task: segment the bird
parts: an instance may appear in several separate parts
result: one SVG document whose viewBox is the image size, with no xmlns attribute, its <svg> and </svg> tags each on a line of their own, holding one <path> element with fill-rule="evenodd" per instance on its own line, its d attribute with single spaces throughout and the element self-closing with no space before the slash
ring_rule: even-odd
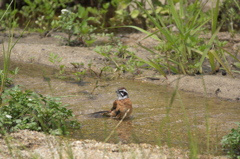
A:
<svg viewBox="0 0 240 159">
<path fill-rule="evenodd" d="M 103 113 L 103 116 L 111 117 L 119 119 L 127 118 L 131 115 L 132 111 L 132 103 L 130 99 L 127 91 L 126 88 L 122 87 L 118 89 L 116 91 L 118 99 L 116 99 L 113 103 L 113 105 L 110 111 Z"/>
<path fill-rule="evenodd" d="M 116 93 L 118 98 L 113 103 L 113 105 L 110 111 L 100 111 L 89 114 L 90 117 L 98 118 L 105 117 L 111 117 L 117 119 L 123 119 L 127 118 L 131 115 L 132 111 L 132 103 L 130 99 L 127 91 L 126 88 L 122 87 L 118 89 L 117 89 Z"/>
</svg>

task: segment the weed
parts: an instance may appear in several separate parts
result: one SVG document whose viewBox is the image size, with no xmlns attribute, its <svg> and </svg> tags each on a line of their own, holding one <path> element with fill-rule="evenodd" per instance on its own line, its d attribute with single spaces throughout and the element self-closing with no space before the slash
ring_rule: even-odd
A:
<svg viewBox="0 0 240 159">
<path fill-rule="evenodd" d="M 5 45 L 3 41 L 3 51 L 2 49 L 3 55 L 3 69 L 1 72 L 1 78 L 0 95 L 0 104 L 2 104 L 2 93 L 4 92 L 6 84 L 4 83 L 7 82 L 8 82 L 8 75 L 10 71 L 9 70 L 10 63 L 10 59 L 12 51 L 12 50 L 16 44 L 23 34 L 26 28 L 26 26 L 24 29 L 18 39 L 14 42 L 13 41 L 13 35 L 14 29 L 17 25 L 16 24 L 15 13 L 16 15 L 15 10 L 13 11 L 10 10 L 10 7 L 13 2 L 13 0 L 12 0 L 7 8 L 7 9 L 2 16 L 0 20 L 1 23 L 5 17 L 6 19 L 5 15 L 9 14 L 14 16 L 10 17 L 7 18 L 9 18 L 8 20 L 10 25 L 8 26 L 9 32 L 9 36 L 7 46 L 7 48 L 5 48 Z M 15 69 L 15 73 L 17 73 L 18 69 Z"/>
<path fill-rule="evenodd" d="M 142 32 L 147 34 L 146 38 L 151 37 L 160 42 L 156 50 L 150 49 L 142 45 L 141 46 L 156 56 L 159 56 L 159 58 L 149 59 L 149 61 L 141 60 L 157 70 L 166 77 L 165 70 L 169 70 L 169 72 L 186 74 L 193 75 L 199 73 L 203 73 L 202 69 L 203 61 L 206 59 L 220 63 L 227 72 L 231 74 L 229 67 L 224 63 L 227 61 L 220 59 L 225 55 L 221 47 L 216 47 L 211 51 L 213 44 L 218 45 L 218 41 L 216 40 L 216 36 L 220 28 L 219 26 L 217 29 L 217 22 L 218 8 L 219 0 L 216 6 L 212 11 L 212 16 L 211 18 L 207 16 L 201 11 L 203 7 L 198 0 L 186 7 L 187 4 L 182 0 L 180 0 L 180 7 L 178 11 L 175 6 L 172 0 L 169 3 L 169 18 L 176 27 L 178 31 L 173 31 L 170 26 L 166 26 L 161 15 L 157 14 L 152 15 L 147 12 L 143 8 L 139 2 L 138 5 L 147 15 L 150 21 L 154 24 L 157 29 L 158 30 L 152 33 L 135 26 L 129 26 Z M 212 18 L 212 35 L 207 42 L 206 39 L 200 38 L 201 33 L 206 32 L 205 24 L 211 20 Z M 212 66 L 213 72 L 215 68 L 215 64 L 210 66 Z M 153 11 L 155 6 L 151 6 Z"/>
<path fill-rule="evenodd" d="M 59 63 L 62 61 L 62 58 L 57 55 L 58 54 L 50 53 L 49 56 L 48 60 L 52 63 L 54 64 Z"/>
<path fill-rule="evenodd" d="M 229 134 L 223 137 L 221 142 L 222 144 L 223 149 L 227 152 L 227 154 L 231 156 L 233 158 L 240 158 L 240 123 L 236 123 L 238 124 L 238 128 L 236 129 L 233 128 Z"/>
<path fill-rule="evenodd" d="M 5 80 L 5 82 L 3 82 L 5 86 L 5 87 L 9 87 L 13 85 L 13 83 L 12 78 L 7 77 Z M 14 70 L 9 72 L 10 74 L 15 75 L 17 74 L 19 70 L 18 67 Z M 2 81 L 4 74 L 3 70 L 0 70 L 0 83 L 2 83 Z"/>
<path fill-rule="evenodd" d="M 234 36 L 235 29 L 239 29 L 240 27 L 240 9 L 240 5 L 239 1 L 235 0 L 225 0 L 221 6 L 221 10 L 220 15 L 221 20 L 223 23 L 223 25 L 224 29 L 228 29 Z"/>
<path fill-rule="evenodd" d="M 79 69 L 84 67 L 84 63 L 72 62 L 71 64 L 73 65 L 75 69 Z"/>
<path fill-rule="evenodd" d="M 17 9 L 11 9 L 11 6 L 14 1 L 12 0 L 9 5 L 8 3 L 6 6 L 7 9 L 4 11 L 5 10 L 0 10 L 0 20 L 1 24 L 0 25 L 0 29 L 4 30 L 10 28 L 15 28 L 19 26 L 18 23 L 19 18 L 16 18 L 16 15 L 18 11 Z"/>
<path fill-rule="evenodd" d="M 155 7 L 155 8 L 156 9 L 152 10 L 147 7 L 147 0 L 142 0 L 138 1 L 134 0 L 133 1 L 125 0 L 120 1 L 118 0 L 113 0 L 112 3 L 113 6 L 116 7 L 116 12 L 115 10 L 116 15 L 110 19 L 111 23 L 111 26 L 116 27 L 122 26 L 125 25 L 131 25 L 140 26 L 144 29 L 147 30 L 148 26 L 151 26 L 151 21 L 149 21 L 148 15 L 145 13 L 151 14 L 155 13 L 156 14 L 166 14 L 169 12 L 168 10 L 161 2 L 157 1 L 151 1 Z M 140 4 L 141 4 L 142 8 L 137 5 Z"/>
<path fill-rule="evenodd" d="M 98 80 L 97 80 L 95 84 L 93 89 L 92 90 L 90 94 L 92 96 L 95 90 L 95 89 L 99 87 Z"/>
<path fill-rule="evenodd" d="M 106 58 L 104 65 L 103 70 L 105 70 L 109 68 L 108 66 L 110 66 L 112 72 L 118 72 L 120 76 L 123 73 L 130 72 L 134 74 L 137 72 L 138 73 L 139 73 L 138 68 L 142 66 L 143 64 L 144 63 L 137 59 L 134 52 L 130 51 L 129 50 L 127 46 L 122 44 L 122 42 L 118 41 L 116 41 L 116 43 L 107 44 L 103 46 L 97 46 L 95 49 L 96 52 Z"/>
<path fill-rule="evenodd" d="M 86 73 L 86 72 L 85 68 L 83 71 L 79 71 L 72 73 L 76 78 L 77 81 L 82 81 L 83 78 Z"/>
<path fill-rule="evenodd" d="M 65 69 L 66 66 L 64 65 L 60 65 L 58 64 L 62 61 L 62 57 L 60 57 L 56 54 L 52 53 L 50 53 L 48 57 L 49 62 L 50 62 L 56 66 L 59 66 L 59 72 L 56 76 L 60 78 L 65 78 L 65 76 L 61 76 L 63 73 L 64 75 Z"/>
<path fill-rule="evenodd" d="M 65 8 L 67 2 L 70 2 L 70 0 L 54 0 L 50 1 L 46 0 L 24 0 L 25 5 L 22 8 L 19 12 L 22 16 L 24 21 L 26 17 L 27 21 L 29 21 L 30 19 L 31 25 L 29 26 L 33 27 L 36 25 L 38 26 L 36 30 L 42 33 L 50 29 L 51 27 L 51 21 L 52 23 L 53 19 L 56 19 L 57 9 L 61 8 Z"/>
<path fill-rule="evenodd" d="M 92 69 L 92 65 L 90 62 L 88 65 L 88 71 L 91 73 L 89 74 L 98 78 L 101 78 L 102 77 L 104 73 L 109 72 L 111 72 L 112 68 L 110 66 L 106 66 L 108 65 L 99 68 L 100 70 L 99 71 L 94 69 Z"/>
<path fill-rule="evenodd" d="M 29 90 L 23 91 L 18 87 L 15 87 L 10 89 L 5 90 L 3 94 L 3 105 L 0 109 L 1 114 L 0 119 L 1 131 L 2 133 L 7 132 L 12 132 L 19 129 L 27 129 L 39 131 L 43 131 L 49 133 L 59 135 L 68 133 L 67 127 L 79 127 L 79 123 L 75 120 L 70 120 L 73 116 L 72 111 L 67 109 L 66 110 L 66 105 L 62 105 L 58 98 L 48 97 L 41 95 Z"/>
<path fill-rule="evenodd" d="M 94 19 L 93 17 L 89 17 L 88 14 L 88 10 L 85 8 L 79 5 L 78 6 L 78 12 L 76 13 L 66 9 L 62 9 L 61 12 L 61 14 L 57 20 L 52 21 L 52 27 L 62 31 L 67 34 L 68 37 L 66 38 L 62 38 L 67 41 L 67 45 L 71 46 L 80 45 L 87 46 L 91 45 L 94 41 L 93 37 L 91 35 L 96 28 L 91 25 L 89 25 L 89 21 Z M 74 40 L 72 40 L 72 38 L 75 34 L 76 35 L 76 39 Z"/>
<path fill-rule="evenodd" d="M 121 1 L 117 0 L 113 0 L 112 3 L 112 4 L 116 9 L 115 14 L 116 12 L 116 15 L 110 19 L 111 23 L 111 25 L 112 27 L 121 26 L 125 24 L 132 24 L 132 21 L 130 16 L 129 15 L 129 9 L 130 1 L 128 0 L 123 0 Z"/>
<path fill-rule="evenodd" d="M 104 3 L 102 6 L 102 7 L 95 8 L 89 7 L 87 9 L 89 12 L 90 13 L 94 16 L 94 21 L 92 22 L 96 23 L 97 28 L 104 29 L 105 29 L 107 21 L 107 19 L 106 15 L 110 8 L 110 3 L 108 2 L 109 3 Z"/>
<path fill-rule="evenodd" d="M 75 63 L 71 63 L 74 67 L 74 72 L 72 73 L 76 78 L 77 81 L 82 81 L 83 78 L 86 74 L 88 70 L 88 69 L 84 67 L 84 63 L 80 63 L 74 62 Z"/>
<path fill-rule="evenodd" d="M 36 30 L 42 34 L 44 34 L 46 31 L 47 33 L 48 27 L 46 26 L 50 25 L 47 23 L 50 23 L 46 21 L 45 16 L 39 16 L 35 22 L 35 24 L 40 28 L 36 29 Z"/>
</svg>

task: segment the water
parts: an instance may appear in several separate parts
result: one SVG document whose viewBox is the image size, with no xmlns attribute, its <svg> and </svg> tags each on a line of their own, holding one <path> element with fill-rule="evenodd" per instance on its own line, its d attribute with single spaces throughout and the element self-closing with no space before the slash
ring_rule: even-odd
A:
<svg viewBox="0 0 240 159">
<path fill-rule="evenodd" d="M 125 86 L 133 103 L 133 113 L 130 119 L 123 122 L 116 130 L 108 142 L 116 143 L 120 141 L 124 143 L 137 143 L 164 144 L 185 149 L 189 148 L 190 140 L 195 143 L 201 153 L 208 151 L 213 154 L 217 154 L 221 153 L 219 146 L 222 136 L 228 134 L 232 128 L 238 126 L 234 123 L 240 121 L 240 108 L 238 102 L 228 101 L 215 98 L 207 98 L 188 92 L 179 92 L 174 99 L 173 104 L 170 104 L 170 100 L 173 94 L 174 90 L 168 87 L 137 81 L 120 79 L 116 80 L 102 80 L 95 78 L 85 78 L 83 82 L 76 82 L 71 79 L 67 79 L 63 80 L 56 78 L 57 70 L 48 67 L 32 64 L 20 64 L 14 63 L 13 67 L 20 66 L 20 73 L 14 79 L 14 83 L 22 85 L 26 88 L 47 95 L 58 96 L 62 96 L 63 103 L 69 103 L 68 109 L 72 109 L 78 120 L 82 125 L 81 129 L 72 131 L 71 137 L 78 139 L 94 139 L 100 141 L 104 141 L 119 121 L 107 118 L 94 118 L 87 115 L 97 111 L 110 110 L 116 97 L 115 91 L 119 87 Z M 95 86 L 97 80 L 99 87 L 91 94 Z"/>
</svg>

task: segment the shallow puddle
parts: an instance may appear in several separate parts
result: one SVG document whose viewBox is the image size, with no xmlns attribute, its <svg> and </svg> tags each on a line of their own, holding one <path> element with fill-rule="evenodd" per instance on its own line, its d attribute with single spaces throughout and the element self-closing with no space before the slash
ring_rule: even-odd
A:
<svg viewBox="0 0 240 159">
<path fill-rule="evenodd" d="M 204 153 L 208 152 L 213 154 L 222 153 L 219 144 L 222 136 L 228 134 L 232 128 L 238 126 L 234 123 L 240 121 L 240 111 L 239 102 L 228 101 L 215 98 L 207 98 L 196 95 L 190 92 L 178 92 L 175 97 L 172 106 L 170 103 L 174 90 L 165 86 L 157 85 L 138 81 L 118 79 L 120 80 L 101 80 L 94 78 L 85 78 L 83 82 L 75 82 L 72 80 L 62 80 L 55 78 L 57 70 L 37 65 L 29 64 L 13 64 L 13 67 L 17 66 L 20 68 L 20 72 L 14 79 L 15 84 L 19 84 L 29 89 L 37 91 L 39 93 L 62 97 L 63 103 L 69 103 L 68 109 L 72 109 L 82 126 L 80 130 L 76 130 L 71 133 L 72 137 L 78 139 L 94 139 L 100 141 L 104 141 L 119 121 L 107 118 L 92 118 L 88 114 L 98 111 L 107 110 L 111 109 L 113 103 L 116 98 L 115 90 L 119 87 L 125 86 L 133 103 L 133 113 L 130 119 L 122 122 L 108 141 L 116 143 L 120 141 L 124 143 L 136 143 L 167 144 L 176 147 L 187 148 L 191 145 L 197 147 L 200 153 Z M 95 86 L 97 79 L 99 87 L 91 94 Z M 190 144 L 192 142 L 196 144 Z"/>
</svg>

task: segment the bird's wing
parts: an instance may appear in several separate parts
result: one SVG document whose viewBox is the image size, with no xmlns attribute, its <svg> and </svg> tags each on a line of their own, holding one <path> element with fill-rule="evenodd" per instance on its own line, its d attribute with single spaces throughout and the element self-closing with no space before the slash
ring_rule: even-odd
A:
<svg viewBox="0 0 240 159">
<path fill-rule="evenodd" d="M 117 101 L 116 99 L 113 104 L 113 108 L 112 106 L 111 111 L 115 110 L 116 108 L 117 110 L 117 104 L 118 106 Z"/>
</svg>

